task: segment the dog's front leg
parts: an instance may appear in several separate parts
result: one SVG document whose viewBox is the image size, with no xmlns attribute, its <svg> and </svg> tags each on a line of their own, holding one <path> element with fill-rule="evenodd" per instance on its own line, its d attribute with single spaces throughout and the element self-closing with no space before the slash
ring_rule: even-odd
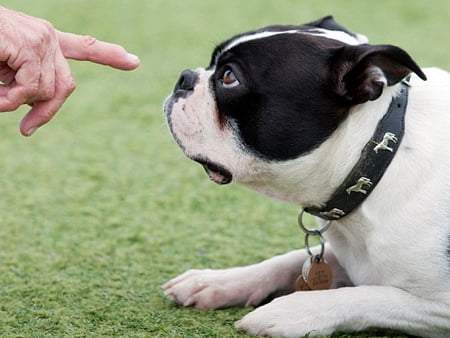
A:
<svg viewBox="0 0 450 338">
<path fill-rule="evenodd" d="M 253 335 L 294 337 L 330 335 L 335 332 L 353 332 L 373 328 L 382 328 L 398 330 L 414 335 L 429 337 L 448 337 L 450 333 L 450 305 L 417 297 L 401 289 L 388 286 L 358 286 L 330 290 L 298 292 L 276 299 L 270 303 L 258 308 L 245 316 L 242 320 L 236 323 L 237 328 Z"/>
<path fill-rule="evenodd" d="M 307 252 L 303 249 L 276 256 L 260 263 L 244 267 L 238 267 L 220 270 L 190 270 L 166 283 L 163 287 L 165 295 L 177 303 L 184 306 L 193 306 L 200 309 L 211 309 L 235 306 L 256 306 L 268 299 L 294 292 L 295 281 L 299 274 L 304 261 L 309 258 Z M 339 265 L 330 248 L 326 249 L 326 258 L 333 268 L 333 272 L 338 285 L 343 283 L 347 285 L 350 283 L 345 273 Z M 318 252 L 320 248 L 312 248 L 312 252 Z"/>
</svg>

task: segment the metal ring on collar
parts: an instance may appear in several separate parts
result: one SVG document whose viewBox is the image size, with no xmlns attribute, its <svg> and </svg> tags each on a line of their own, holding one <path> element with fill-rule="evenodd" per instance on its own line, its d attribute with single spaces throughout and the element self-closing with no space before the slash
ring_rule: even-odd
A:
<svg viewBox="0 0 450 338">
<path fill-rule="evenodd" d="M 319 229 L 310 230 L 305 227 L 302 221 L 303 215 L 305 211 L 306 210 L 302 209 L 301 210 L 298 215 L 298 224 L 300 228 L 304 233 L 308 235 L 317 236 L 321 237 L 322 234 L 327 231 L 331 224 L 331 221 L 327 221 L 323 227 Z"/>
<path fill-rule="evenodd" d="M 318 235 L 320 243 L 321 248 L 320 252 L 318 256 L 314 256 L 310 249 L 309 243 L 309 239 L 310 235 L 308 232 L 305 237 L 305 247 L 309 256 L 311 257 L 315 257 L 320 261 L 322 258 L 324 254 L 325 250 L 325 242 L 321 234 Z"/>
</svg>

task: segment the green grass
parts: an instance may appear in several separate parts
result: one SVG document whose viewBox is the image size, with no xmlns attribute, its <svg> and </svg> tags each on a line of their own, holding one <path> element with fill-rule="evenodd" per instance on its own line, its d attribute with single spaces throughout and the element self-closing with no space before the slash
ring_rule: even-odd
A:
<svg viewBox="0 0 450 338">
<path fill-rule="evenodd" d="M 1 5 L 50 20 L 58 29 L 92 35 L 98 38 L 119 43 L 141 57 L 142 65 L 138 70 L 126 73 L 85 63 L 71 62 L 78 87 L 55 119 L 29 139 L 20 136 L 17 125 L 25 111 L 0 115 L 0 337 L 245 337 L 233 329 L 233 323 L 250 309 L 232 309 L 217 311 L 200 311 L 176 307 L 163 297 L 160 284 L 191 266 L 214 268 L 251 263 L 302 246 L 303 238 L 295 224 L 297 207 L 266 199 L 238 186 L 220 187 L 210 183 L 200 167 L 185 159 L 168 134 L 160 108 L 182 69 L 207 64 L 213 46 L 231 34 L 273 23 L 302 23 L 330 13 L 351 29 L 367 34 L 374 43 L 395 43 L 408 50 L 422 66 L 434 65 L 450 69 L 448 42 L 448 19 L 450 15 L 450 2 L 443 0 L 428 2 L 420 0 L 389 1 L 265 1 L 261 0 L 195 1 L 155 0 L 111 1 L 5 0 Z M 394 333 L 370 332 L 359 337 L 405 337 Z"/>
</svg>

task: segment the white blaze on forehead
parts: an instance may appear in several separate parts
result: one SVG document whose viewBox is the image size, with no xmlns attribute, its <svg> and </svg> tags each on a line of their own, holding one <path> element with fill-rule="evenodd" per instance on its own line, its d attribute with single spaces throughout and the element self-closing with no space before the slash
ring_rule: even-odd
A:
<svg viewBox="0 0 450 338">
<path fill-rule="evenodd" d="M 300 32 L 297 30 L 290 30 L 286 31 L 270 31 L 260 32 L 242 36 L 232 41 L 222 49 L 222 53 L 227 51 L 231 49 L 236 46 L 245 42 L 261 39 L 269 37 L 276 35 L 285 34 L 294 34 Z"/>
<path fill-rule="evenodd" d="M 338 31 L 330 30 L 319 28 L 314 28 L 310 30 L 298 30 L 274 31 L 267 31 L 259 32 L 247 35 L 241 36 L 233 40 L 222 49 L 215 58 L 215 64 L 222 54 L 235 47 L 243 43 L 283 34 L 305 34 L 309 35 L 322 37 L 330 39 L 337 40 L 350 45 L 356 45 L 369 42 L 366 36 L 360 34 L 356 34 L 356 36 L 351 35 L 343 31 Z"/>
<path fill-rule="evenodd" d="M 343 31 L 338 31 L 322 29 L 318 28 L 320 29 L 315 29 L 309 32 L 301 32 L 301 33 L 313 35 L 327 38 L 340 41 L 350 45 L 356 45 L 369 42 L 366 36 L 360 34 L 356 34 L 356 36 L 351 35 Z"/>
</svg>

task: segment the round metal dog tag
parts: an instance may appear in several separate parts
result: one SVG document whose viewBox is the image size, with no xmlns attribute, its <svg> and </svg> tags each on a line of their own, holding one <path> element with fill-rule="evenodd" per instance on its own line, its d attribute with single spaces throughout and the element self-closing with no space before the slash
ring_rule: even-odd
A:
<svg viewBox="0 0 450 338">
<path fill-rule="evenodd" d="M 302 275 L 299 275 L 299 276 L 296 281 L 295 286 L 295 290 L 298 291 L 311 291 L 310 287 L 308 285 L 304 279 Z"/>
<path fill-rule="evenodd" d="M 323 258 L 321 259 L 316 256 L 311 258 L 311 265 L 307 266 L 304 274 L 305 278 L 304 278 L 306 283 L 311 290 L 320 290 L 329 289 L 332 283 L 332 270 L 330 266 Z"/>
</svg>

